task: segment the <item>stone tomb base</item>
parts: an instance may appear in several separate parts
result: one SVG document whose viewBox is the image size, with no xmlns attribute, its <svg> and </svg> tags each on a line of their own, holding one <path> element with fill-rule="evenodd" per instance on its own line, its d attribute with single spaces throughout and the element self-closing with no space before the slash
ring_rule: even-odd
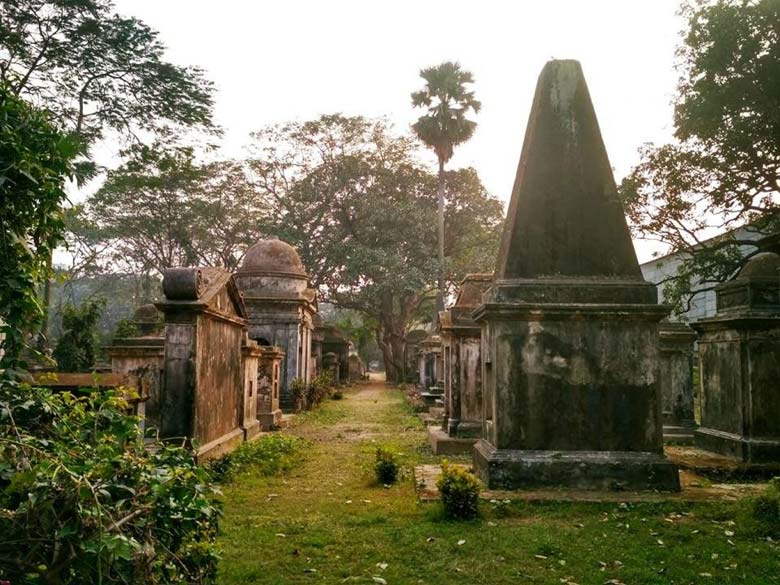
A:
<svg viewBox="0 0 780 585">
<path fill-rule="evenodd" d="M 474 438 L 452 437 L 440 427 L 428 426 L 428 439 L 434 454 L 439 455 L 449 455 L 466 454 L 471 453 L 474 445 L 478 439 Z"/>
<path fill-rule="evenodd" d="M 758 464 L 765 463 L 775 463 L 780 462 L 780 437 L 748 437 L 711 428 L 699 427 L 695 432 L 695 446 L 704 450 L 722 454 L 744 461 Z"/>
<path fill-rule="evenodd" d="M 680 491 L 679 471 L 676 465 L 659 454 L 643 452 L 577 451 L 542 451 L 498 450 L 486 441 L 480 440 L 474 447 L 474 469 L 488 489 L 522 489 L 552 487 L 604 490 L 641 490 Z"/>
<path fill-rule="evenodd" d="M 259 413 L 257 416 L 260 428 L 264 431 L 268 431 L 280 428 L 286 425 L 283 420 L 281 409 L 276 411 L 267 413 Z"/>
<path fill-rule="evenodd" d="M 673 424 L 663 424 L 663 436 L 665 444 L 682 445 L 694 445 L 694 433 L 697 428 L 694 422 L 691 424 L 681 424 L 677 425 Z"/>
</svg>

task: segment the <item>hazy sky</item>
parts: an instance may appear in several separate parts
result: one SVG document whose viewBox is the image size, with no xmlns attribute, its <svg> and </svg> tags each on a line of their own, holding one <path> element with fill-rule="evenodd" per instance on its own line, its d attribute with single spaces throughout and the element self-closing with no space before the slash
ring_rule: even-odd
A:
<svg viewBox="0 0 780 585">
<path fill-rule="evenodd" d="M 225 129 L 224 156 L 240 156 L 249 132 L 271 123 L 310 119 L 328 112 L 387 117 L 403 131 L 421 114 L 411 108 L 409 93 L 422 87 L 418 69 L 454 59 L 475 75 L 475 90 L 483 105 L 474 139 L 457 151 L 450 167 L 473 165 L 492 194 L 506 202 L 510 195 L 537 76 L 545 62 L 552 58 L 575 58 L 582 63 L 607 148 L 618 182 L 637 160 L 637 148 L 646 141 L 666 141 L 671 133 L 671 102 L 677 78 L 672 66 L 681 23 L 676 14 L 679 0 L 610 0 L 418 1 L 277 0 L 273 2 L 242 0 L 115 0 L 119 13 L 138 17 L 160 32 L 172 62 L 202 66 L 217 86 L 215 119 Z M 640 261 L 649 259 L 652 246 L 636 242 Z"/>
</svg>

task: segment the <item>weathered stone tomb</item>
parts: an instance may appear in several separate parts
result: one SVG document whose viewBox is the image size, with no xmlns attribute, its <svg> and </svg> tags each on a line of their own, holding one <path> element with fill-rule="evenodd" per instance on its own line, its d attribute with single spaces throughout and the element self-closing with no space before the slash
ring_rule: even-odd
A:
<svg viewBox="0 0 780 585">
<path fill-rule="evenodd" d="M 140 396 L 146 396 L 143 415 L 143 426 L 152 429 L 159 429 L 159 411 L 160 399 L 163 383 L 164 347 L 164 337 L 161 316 L 154 304 L 145 304 L 137 308 L 131 320 L 136 327 L 138 333 L 135 337 L 115 338 L 111 345 L 105 348 L 111 363 L 111 372 L 131 376 L 134 382 L 133 386 Z"/>
<path fill-rule="evenodd" d="M 721 284 L 716 288 L 717 312 L 715 316 L 697 321 L 693 326 L 699 334 L 699 350 L 701 370 L 701 426 L 695 433 L 695 445 L 701 448 L 735 457 L 747 463 L 756 464 L 780 461 L 780 256 L 767 252 L 756 256 L 745 265 L 734 280 Z"/>
<path fill-rule="evenodd" d="M 217 268 L 174 268 L 166 271 L 163 278 L 164 300 L 155 305 L 165 314 L 164 384 L 159 404 L 159 429 L 162 437 L 195 440 L 198 444 L 197 454 L 200 459 L 221 455 L 256 432 L 257 423 L 253 397 L 257 366 L 245 363 L 247 358 L 256 358 L 253 351 L 243 352 L 246 345 L 246 312 L 240 295 L 231 274 Z"/>
<path fill-rule="evenodd" d="M 474 447 L 475 469 L 489 488 L 516 488 L 544 486 L 609 489 L 679 489 L 678 469 L 663 456 L 660 388 L 658 384 L 658 322 L 668 314 L 668 308 L 658 305 L 655 285 L 643 281 L 581 66 L 577 61 L 550 61 L 539 78 L 503 234 L 493 285 L 473 315 L 482 328 L 483 438 Z"/>
<path fill-rule="evenodd" d="M 692 444 L 695 427 L 694 406 L 693 365 L 696 332 L 683 322 L 662 321 L 659 326 L 659 349 L 660 353 L 659 382 L 661 388 L 664 441 L 677 444 Z"/>
<path fill-rule="evenodd" d="M 262 345 L 280 346 L 285 355 L 280 381 L 280 404 L 283 411 L 294 411 L 295 401 L 292 390 L 292 384 L 297 378 L 306 384 L 310 382 L 313 369 L 311 365 L 313 317 L 317 310 L 315 291 L 309 287 L 309 278 L 304 269 L 297 251 L 290 245 L 276 238 L 270 238 L 258 242 L 248 250 L 241 266 L 234 275 L 246 305 L 249 323 L 248 328 L 249 337 Z"/>
<path fill-rule="evenodd" d="M 435 454 L 446 454 L 470 452 L 473 445 L 481 435 L 482 427 L 481 333 L 481 329 L 471 316 L 472 311 L 481 304 L 483 292 L 489 287 L 493 279 L 492 274 L 468 274 L 460 286 L 455 302 L 452 307 L 439 313 L 439 332 L 442 343 L 443 376 L 444 380 L 444 416 L 441 428 L 432 425 L 428 430 L 431 445 Z"/>
</svg>

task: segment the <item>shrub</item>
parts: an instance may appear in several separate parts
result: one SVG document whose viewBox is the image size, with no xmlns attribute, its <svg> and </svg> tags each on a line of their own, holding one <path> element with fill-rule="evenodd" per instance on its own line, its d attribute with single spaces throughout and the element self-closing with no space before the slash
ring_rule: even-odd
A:
<svg viewBox="0 0 780 585">
<path fill-rule="evenodd" d="M 375 456 L 374 470 L 378 483 L 385 485 L 394 484 L 398 477 L 400 468 L 399 463 L 399 454 L 394 450 L 388 447 L 377 447 Z"/>
<path fill-rule="evenodd" d="M 770 483 L 765 492 L 752 501 L 752 513 L 753 517 L 762 527 L 770 530 L 771 532 L 780 531 L 780 478 L 774 478 Z"/>
<path fill-rule="evenodd" d="M 471 519 L 476 517 L 478 512 L 478 499 L 481 486 L 479 480 L 471 473 L 444 460 L 442 464 L 442 473 L 437 481 L 437 485 L 445 513 L 448 517 L 458 519 Z"/>
<path fill-rule="evenodd" d="M 331 398 L 334 400 L 339 400 L 343 399 L 343 392 L 340 390 L 336 390 L 331 394 Z"/>
<path fill-rule="evenodd" d="M 66 372 L 76 372 L 91 371 L 94 366 L 98 352 L 97 326 L 106 303 L 104 299 L 84 301 L 80 306 L 66 305 L 62 312 L 62 325 L 63 331 L 54 351 L 54 357 L 57 361 L 59 370 Z"/>
<path fill-rule="evenodd" d="M 307 391 L 307 387 L 305 381 L 299 378 L 297 378 L 291 382 L 290 388 L 297 408 L 302 409 L 306 407 Z"/>
<path fill-rule="evenodd" d="M 191 452 L 179 446 L 160 442 L 146 446 L 137 417 L 127 415 L 128 406 L 122 390 L 57 392 L 7 381 L 0 384 L 0 578 L 15 583 L 54 583 L 73 584 L 107 582 L 166 584 L 187 582 L 201 584 L 214 582 L 218 557 L 215 542 L 220 514 L 215 489 L 206 470 L 196 464 Z"/>
<path fill-rule="evenodd" d="M 137 325 L 132 319 L 121 319 L 117 322 L 113 337 L 113 339 L 123 339 L 135 337 L 140 333 Z"/>
<path fill-rule="evenodd" d="M 246 471 L 266 476 L 273 475 L 287 471 L 293 467 L 298 460 L 301 451 L 306 442 L 301 438 L 275 433 L 242 444 L 233 451 L 225 456 L 210 463 L 209 468 L 214 478 L 220 480 L 228 480 L 240 473 Z"/>
</svg>

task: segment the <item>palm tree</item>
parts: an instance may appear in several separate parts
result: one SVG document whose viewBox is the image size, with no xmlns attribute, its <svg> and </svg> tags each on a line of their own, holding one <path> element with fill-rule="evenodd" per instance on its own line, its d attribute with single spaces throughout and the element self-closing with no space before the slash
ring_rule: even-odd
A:
<svg viewBox="0 0 780 585">
<path fill-rule="evenodd" d="M 473 76 L 469 71 L 463 70 L 457 62 L 445 62 L 437 66 L 421 70 L 420 75 L 426 82 L 424 89 L 411 94 L 413 107 L 427 108 L 427 113 L 419 118 L 412 128 L 419 139 L 435 153 L 438 159 L 438 287 L 436 307 L 437 312 L 444 309 L 444 193 L 445 185 L 444 166 L 453 156 L 454 147 L 469 140 L 474 133 L 477 123 L 466 118 L 470 109 L 475 113 L 479 112 L 481 105 L 467 85 L 473 83 Z"/>
</svg>

